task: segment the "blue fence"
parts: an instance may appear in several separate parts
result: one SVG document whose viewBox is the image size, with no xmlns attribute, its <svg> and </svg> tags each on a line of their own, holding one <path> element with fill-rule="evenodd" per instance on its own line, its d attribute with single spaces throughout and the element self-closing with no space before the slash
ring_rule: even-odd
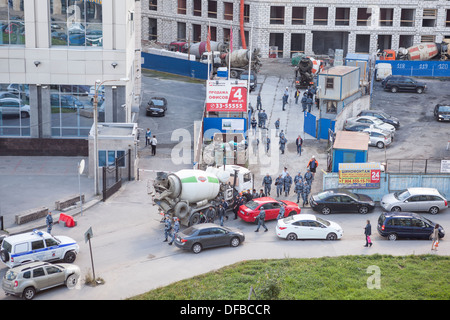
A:
<svg viewBox="0 0 450 320">
<path fill-rule="evenodd" d="M 395 75 L 411 76 L 424 77 L 450 77 L 450 62 L 444 61 L 419 61 L 397 60 L 393 61 L 377 60 L 376 63 L 390 63 L 392 66 L 392 74 Z"/>
<path fill-rule="evenodd" d="M 141 56 L 143 60 L 141 67 L 144 69 L 148 69 L 153 70 L 175 74 L 179 75 L 203 80 L 207 80 L 207 73 L 208 65 L 204 63 L 199 62 L 180 59 L 166 56 L 158 55 L 142 52 Z"/>
</svg>

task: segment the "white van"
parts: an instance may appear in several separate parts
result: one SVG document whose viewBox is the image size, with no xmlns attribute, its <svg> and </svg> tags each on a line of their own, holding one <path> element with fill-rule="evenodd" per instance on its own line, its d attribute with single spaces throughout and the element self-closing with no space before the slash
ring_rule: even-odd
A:
<svg viewBox="0 0 450 320">
<path fill-rule="evenodd" d="M 376 64 L 376 81 L 380 81 L 391 75 L 392 75 L 392 65 L 389 63 L 380 63 Z"/>
<path fill-rule="evenodd" d="M 53 261 L 62 260 L 66 263 L 72 263 L 74 262 L 79 251 L 79 246 L 74 239 L 64 236 L 53 236 L 49 233 L 36 230 L 31 232 L 9 236 L 3 239 L 0 249 L 0 258 L 9 268 L 31 261 Z"/>
</svg>

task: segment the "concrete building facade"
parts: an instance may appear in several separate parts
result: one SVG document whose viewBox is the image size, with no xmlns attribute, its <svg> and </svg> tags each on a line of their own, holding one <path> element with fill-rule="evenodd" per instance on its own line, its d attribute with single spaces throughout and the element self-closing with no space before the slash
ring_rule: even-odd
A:
<svg viewBox="0 0 450 320">
<path fill-rule="evenodd" d="M 132 122 L 132 107 L 139 103 L 140 89 L 140 1 L 130 0 L 0 0 L 0 25 L 2 34 L 0 38 L 0 92 L 15 94 L 8 100 L 0 98 L 0 141 L 5 149 L 9 145 L 17 145 L 16 138 L 31 139 L 41 139 L 49 142 L 39 148 L 52 148 L 52 140 L 61 140 L 63 144 L 78 144 L 73 140 L 81 140 L 87 151 L 87 139 L 93 123 L 94 95 L 98 93 L 98 111 L 99 121 L 114 122 Z M 98 80 L 101 84 L 96 92 Z"/>
<path fill-rule="evenodd" d="M 318 2 L 314 0 L 183 0 L 172 1 L 151 0 L 142 0 L 142 40 L 147 41 L 154 41 L 162 43 L 169 43 L 173 41 L 205 41 L 210 25 L 213 40 L 228 42 L 231 28 L 233 32 L 233 46 L 238 48 L 242 45 L 240 30 L 241 2 L 244 1 L 243 16 L 246 39 L 252 28 L 252 39 L 253 48 L 260 48 L 263 57 L 269 57 L 270 47 L 277 47 L 277 57 L 290 58 L 294 52 L 302 52 L 308 54 L 328 54 L 329 50 L 343 49 L 345 53 L 371 53 L 388 48 L 396 50 L 400 47 L 406 47 L 423 42 L 440 42 L 445 38 L 450 37 L 450 1 L 445 0 L 425 1 L 391 0 L 369 0 L 347 1 L 327 0 Z"/>
</svg>

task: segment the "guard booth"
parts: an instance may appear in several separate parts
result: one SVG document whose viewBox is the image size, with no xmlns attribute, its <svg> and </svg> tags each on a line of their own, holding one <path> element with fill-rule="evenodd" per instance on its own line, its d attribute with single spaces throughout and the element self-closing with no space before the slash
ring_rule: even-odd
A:
<svg viewBox="0 0 450 320">
<path fill-rule="evenodd" d="M 368 156 L 369 135 L 367 133 L 347 131 L 337 131 L 332 148 L 332 172 L 339 172 L 339 163 L 363 163 L 367 162 Z"/>
</svg>

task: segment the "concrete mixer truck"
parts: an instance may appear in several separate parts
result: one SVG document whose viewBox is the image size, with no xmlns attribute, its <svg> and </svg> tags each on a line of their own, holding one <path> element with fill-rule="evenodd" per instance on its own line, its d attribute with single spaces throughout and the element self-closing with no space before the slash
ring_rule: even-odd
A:
<svg viewBox="0 0 450 320">
<path fill-rule="evenodd" d="M 313 84 L 314 78 L 323 68 L 322 61 L 309 57 L 305 57 L 300 59 L 297 66 L 295 68 L 295 83 L 296 89 L 305 88 Z"/>
<path fill-rule="evenodd" d="M 200 216 L 200 212 L 211 206 L 216 206 L 223 199 L 229 203 L 232 201 L 234 194 L 253 188 L 253 175 L 249 170 L 243 167 L 234 165 L 228 165 L 219 167 L 209 167 L 205 170 L 198 170 L 184 169 L 174 173 L 158 172 L 155 180 L 153 184 L 154 190 L 152 195 L 154 203 L 159 206 L 159 211 L 172 217 L 178 217 L 182 225 L 189 226 L 198 223 Z"/>
</svg>

